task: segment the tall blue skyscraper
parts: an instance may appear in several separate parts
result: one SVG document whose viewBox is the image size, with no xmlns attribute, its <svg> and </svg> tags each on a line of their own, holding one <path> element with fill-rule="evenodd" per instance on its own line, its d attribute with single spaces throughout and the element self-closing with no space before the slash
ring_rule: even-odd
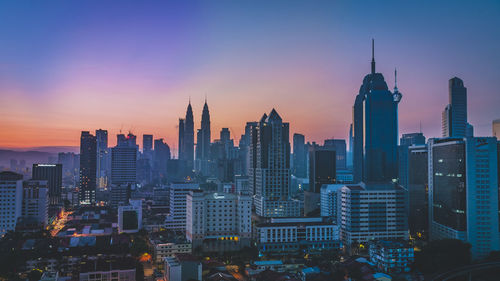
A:
<svg viewBox="0 0 500 281">
<path fill-rule="evenodd" d="M 194 123 L 192 106 L 189 101 L 186 113 L 185 119 L 179 119 L 179 159 L 185 161 L 186 165 L 186 169 L 189 171 L 193 171 L 194 155 Z"/>
<path fill-rule="evenodd" d="M 467 132 L 471 130 L 471 125 L 467 123 L 467 89 L 460 78 L 455 77 L 449 80 L 449 104 L 445 108 L 442 114 L 442 133 L 443 137 L 464 137 L 468 135 Z"/>
<path fill-rule="evenodd" d="M 498 192 L 498 149 L 496 137 L 473 137 L 471 138 L 454 138 L 430 139 L 428 143 L 428 157 L 429 211 L 430 239 L 435 240 L 449 238 L 462 240 L 471 244 L 472 258 L 477 259 L 484 258 L 492 251 L 498 251 L 500 247 L 499 241 Z"/>
<path fill-rule="evenodd" d="M 375 71 L 374 48 L 374 44 L 372 40 L 372 52 L 371 73 L 365 76 L 363 83 L 355 100 L 353 111 L 353 144 L 354 182 L 376 183 L 387 183 L 398 177 L 397 156 L 398 130 L 398 104 L 402 96 L 395 85 L 394 92 L 390 92 L 382 74 Z"/>
</svg>

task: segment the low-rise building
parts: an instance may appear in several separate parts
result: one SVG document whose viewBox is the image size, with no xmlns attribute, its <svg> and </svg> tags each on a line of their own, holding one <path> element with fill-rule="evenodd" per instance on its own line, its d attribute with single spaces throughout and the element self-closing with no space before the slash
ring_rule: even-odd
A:
<svg viewBox="0 0 500 281">
<path fill-rule="evenodd" d="M 130 200 L 130 204 L 126 206 L 118 206 L 118 228 L 119 232 L 124 232 L 131 233 L 138 232 L 142 227 L 142 200 Z"/>
<path fill-rule="evenodd" d="M 130 257 L 128 258 L 104 259 L 90 260 L 82 261 L 80 266 L 79 275 L 79 281 L 111 281 L 115 280 L 126 281 L 136 281 L 136 266 L 135 259 Z"/>
<path fill-rule="evenodd" d="M 301 217 L 293 218 L 272 218 L 267 222 L 261 223 L 257 225 L 257 242 L 260 254 L 266 254 L 270 255 L 274 254 L 297 253 L 302 250 L 308 253 L 312 253 L 324 250 L 340 249 L 341 245 L 339 231 L 339 226 L 326 218 L 318 217 L 307 218 Z"/>
<path fill-rule="evenodd" d="M 177 281 L 198 280 L 202 280 L 202 265 L 200 261 L 195 257 L 191 255 L 187 254 L 178 254 L 173 257 L 169 257 L 165 258 L 165 281 Z"/>
<path fill-rule="evenodd" d="M 150 240 L 150 241 L 154 248 L 154 261 L 162 267 L 165 257 L 173 257 L 177 254 L 192 254 L 192 244 L 186 240 L 184 236 L 175 236 L 175 234 L 170 235 L 166 234 L 152 234 Z"/>
<path fill-rule="evenodd" d="M 412 246 L 410 246 L 408 242 L 402 241 L 386 241 L 375 241 L 370 244 L 369 249 L 370 261 L 375 264 L 377 268 L 387 273 L 394 273 L 405 272 L 409 270 L 411 265 L 414 260 L 414 250 Z"/>
</svg>

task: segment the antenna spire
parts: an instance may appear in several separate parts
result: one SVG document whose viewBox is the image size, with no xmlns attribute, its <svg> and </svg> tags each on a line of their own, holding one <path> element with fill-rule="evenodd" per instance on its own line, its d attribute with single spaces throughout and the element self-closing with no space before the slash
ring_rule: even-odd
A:
<svg viewBox="0 0 500 281">
<path fill-rule="evenodd" d="M 375 66 L 374 51 L 374 40 L 372 37 L 372 54 L 371 69 L 371 73 L 374 74 L 375 72 Z"/>
<path fill-rule="evenodd" d="M 396 67 L 394 72 L 395 78 L 395 83 L 394 90 L 397 91 L 398 90 L 397 85 L 397 70 Z"/>
</svg>

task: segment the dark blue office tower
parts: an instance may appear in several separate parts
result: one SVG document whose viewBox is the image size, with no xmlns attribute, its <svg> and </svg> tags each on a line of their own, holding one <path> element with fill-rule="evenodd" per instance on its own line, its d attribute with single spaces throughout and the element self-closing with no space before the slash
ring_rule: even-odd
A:
<svg viewBox="0 0 500 281">
<path fill-rule="evenodd" d="M 393 93 L 389 90 L 382 74 L 375 71 L 374 48 L 374 43 L 372 40 L 372 52 L 371 73 L 365 76 L 363 83 L 356 98 L 353 110 L 353 141 L 354 182 L 377 183 L 387 183 L 397 178 L 398 174 L 397 155 L 398 133 L 398 104 L 402 97 L 402 95 L 395 86 Z"/>
</svg>

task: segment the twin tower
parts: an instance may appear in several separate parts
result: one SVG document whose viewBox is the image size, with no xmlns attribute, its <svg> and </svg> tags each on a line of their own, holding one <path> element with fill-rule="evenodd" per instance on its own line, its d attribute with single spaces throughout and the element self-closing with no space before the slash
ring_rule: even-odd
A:
<svg viewBox="0 0 500 281">
<path fill-rule="evenodd" d="M 192 106 L 189 100 L 185 118 L 183 119 L 179 119 L 179 135 L 178 146 L 179 160 L 185 161 L 186 167 L 187 170 L 191 171 L 195 168 L 194 163 L 195 156 L 194 141 L 194 123 Z M 197 132 L 196 159 L 202 162 L 208 161 L 210 154 L 211 133 L 210 124 L 210 115 L 206 99 L 205 102 L 202 113 L 201 126 Z M 201 169 L 201 167 L 197 167 L 197 169 Z"/>
</svg>

